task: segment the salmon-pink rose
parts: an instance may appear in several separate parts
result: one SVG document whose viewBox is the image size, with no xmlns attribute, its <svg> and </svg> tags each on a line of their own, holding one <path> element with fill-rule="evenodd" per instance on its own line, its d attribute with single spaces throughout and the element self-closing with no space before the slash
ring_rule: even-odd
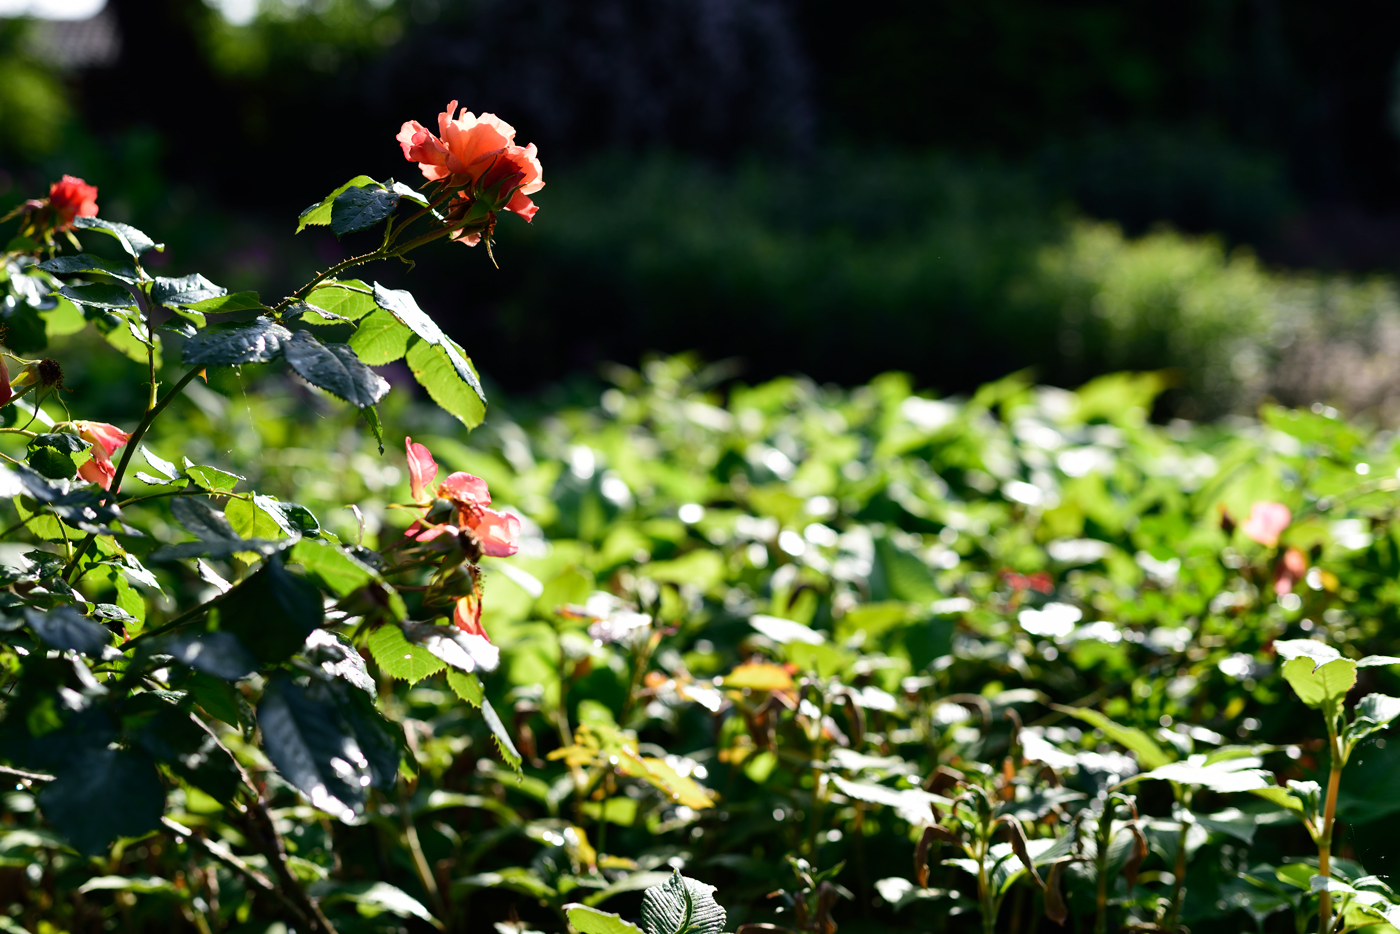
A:
<svg viewBox="0 0 1400 934">
<path fill-rule="evenodd" d="M 84 180 L 65 174 L 61 180 L 51 185 L 49 201 L 57 216 L 55 226 L 55 230 L 64 231 L 70 229 L 75 216 L 92 217 L 98 215 L 98 207 L 96 201 L 99 189 L 88 184 Z"/>
<path fill-rule="evenodd" d="M 493 114 L 482 114 L 479 118 L 463 107 L 457 119 L 452 118 L 459 102 L 454 99 L 438 117 L 439 139 L 415 120 L 404 123 L 397 137 L 406 159 L 418 163 L 424 177 L 431 181 L 439 181 L 456 175 L 455 184 L 465 184 L 476 181 L 489 166 L 492 157 L 512 144 L 516 130 Z"/>
<path fill-rule="evenodd" d="M 1302 579 L 1307 571 L 1307 560 L 1303 552 L 1295 548 L 1288 548 L 1280 558 L 1275 568 L 1273 581 L 1275 592 L 1280 596 L 1292 593 L 1298 581 Z"/>
<path fill-rule="evenodd" d="M 433 499 L 446 499 L 456 507 L 458 527 L 471 527 L 471 522 L 478 521 L 477 514 L 492 501 L 485 480 L 464 472 L 453 472 L 433 490 L 430 486 L 440 469 L 426 446 L 412 442 L 411 437 L 406 437 L 405 442 L 410 478 L 410 490 L 414 501 L 422 510 L 419 521 L 415 521 L 404 534 L 419 541 L 429 541 L 446 531 L 441 527 L 422 528 L 421 517 L 426 514 Z"/>
<path fill-rule="evenodd" d="M 1260 501 L 1252 505 L 1250 514 L 1241 527 L 1246 536 L 1265 546 L 1273 546 L 1277 544 L 1280 536 L 1291 522 L 1291 511 L 1284 505 L 1276 502 Z"/>
<path fill-rule="evenodd" d="M 505 557 L 513 555 L 518 551 L 518 542 L 520 530 L 520 520 L 514 515 L 483 507 L 474 511 L 469 518 L 468 525 L 482 547 L 483 554 L 496 557 Z"/>
<path fill-rule="evenodd" d="M 480 196 L 492 210 L 506 210 L 517 214 L 529 223 L 539 208 L 528 196 L 543 189 L 542 170 L 534 143 L 526 147 L 511 145 L 497 155 L 491 165 L 481 177 L 477 186 Z"/>
<path fill-rule="evenodd" d="M 91 458 L 78 468 L 78 473 L 83 479 L 96 483 L 105 490 L 110 489 L 116 471 L 110 456 L 130 439 L 130 435 L 108 423 L 77 421 L 72 424 L 77 428 L 79 436 L 91 444 Z"/>
<path fill-rule="evenodd" d="M 470 594 L 459 599 L 454 607 L 454 623 L 459 629 L 468 634 L 480 636 L 490 642 L 489 638 L 480 621 L 482 608 L 481 598 L 475 594 Z"/>
</svg>

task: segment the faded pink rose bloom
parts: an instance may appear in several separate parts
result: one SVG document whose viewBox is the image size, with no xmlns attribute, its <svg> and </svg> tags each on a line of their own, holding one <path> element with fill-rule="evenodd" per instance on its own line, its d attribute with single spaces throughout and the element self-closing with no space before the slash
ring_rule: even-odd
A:
<svg viewBox="0 0 1400 934">
<path fill-rule="evenodd" d="M 1277 544 L 1281 534 L 1291 523 L 1291 512 L 1284 504 L 1274 502 L 1260 501 L 1252 504 L 1250 515 L 1240 527 L 1246 536 L 1265 546 L 1273 546 Z"/>
<path fill-rule="evenodd" d="M 489 637 L 480 621 L 482 608 L 482 604 L 480 596 L 476 594 L 470 594 L 459 599 L 455 605 L 453 617 L 455 625 L 464 632 L 471 635 L 478 635 L 490 642 Z"/>
<path fill-rule="evenodd" d="M 1307 559 L 1303 552 L 1296 548 L 1291 548 L 1286 549 L 1279 559 L 1275 568 L 1273 582 L 1275 592 L 1279 595 L 1285 595 L 1293 592 L 1296 585 L 1306 574 L 1308 565 Z"/>
<path fill-rule="evenodd" d="M 483 554 L 498 557 L 507 557 L 517 553 L 520 528 L 520 521 L 515 515 L 483 507 L 474 511 L 469 519 L 469 526 L 481 545 Z"/>
<path fill-rule="evenodd" d="M 414 501 L 423 511 L 406 532 L 407 536 L 421 542 L 429 541 L 442 534 L 468 529 L 481 546 L 483 554 L 502 557 L 517 553 L 520 524 L 517 516 L 489 509 L 491 498 L 486 481 L 465 472 L 453 472 L 432 491 L 430 487 L 438 471 L 438 466 L 427 448 L 406 437 L 405 444 L 410 476 L 410 488 Z M 456 527 L 445 525 L 424 526 L 423 519 L 435 498 L 449 501 L 456 509 Z"/>
<path fill-rule="evenodd" d="M 72 423 L 78 430 L 79 437 L 91 443 L 91 458 L 78 468 L 79 476 L 108 490 L 115 476 L 116 469 L 110 456 L 130 439 L 130 435 L 108 423 L 76 421 Z"/>
</svg>

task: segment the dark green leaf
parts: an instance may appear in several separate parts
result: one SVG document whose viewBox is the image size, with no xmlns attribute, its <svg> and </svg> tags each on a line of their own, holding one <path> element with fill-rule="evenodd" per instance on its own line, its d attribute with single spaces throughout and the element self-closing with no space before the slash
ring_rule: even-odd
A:
<svg viewBox="0 0 1400 934">
<path fill-rule="evenodd" d="M 267 310 L 260 300 L 258 293 L 251 291 L 245 291 L 229 294 L 223 294 L 196 302 L 190 303 L 187 307 L 191 310 L 206 314 L 215 313 L 227 313 L 254 310 Z"/>
<path fill-rule="evenodd" d="M 112 633 L 106 627 L 83 616 L 73 606 L 65 605 L 46 612 L 31 607 L 25 609 L 24 614 L 27 624 L 42 641 L 56 649 L 71 650 L 90 656 L 100 656 L 104 647 L 111 644 Z"/>
<path fill-rule="evenodd" d="M 127 289 L 120 286 L 106 283 L 95 283 L 93 284 L 61 287 L 57 293 L 77 304 L 89 307 L 117 310 L 135 307 L 135 299 Z"/>
<path fill-rule="evenodd" d="M 171 508 L 176 518 L 185 529 L 198 538 L 211 541 L 234 540 L 239 538 L 233 530 L 224 514 L 210 505 L 208 501 L 201 497 L 180 497 L 171 500 Z"/>
<path fill-rule="evenodd" d="M 311 633 L 303 647 L 303 654 L 310 663 L 316 664 L 330 676 L 344 680 L 372 697 L 376 692 L 376 683 L 369 674 L 364 660 L 353 646 L 335 634 L 325 629 L 316 629 Z"/>
<path fill-rule="evenodd" d="M 381 184 L 368 176 L 359 175 L 334 190 L 325 198 L 307 208 L 300 214 L 296 233 L 299 233 L 308 226 L 315 225 L 323 226 L 331 224 L 334 204 L 340 195 L 353 188 L 375 187 L 384 188 Z"/>
<path fill-rule="evenodd" d="M 122 223 L 109 221 L 98 217 L 76 217 L 73 221 L 74 228 L 98 231 L 114 238 L 131 257 L 138 258 L 154 248 L 158 252 L 164 251 L 164 244 L 158 244 L 142 231 Z"/>
<path fill-rule="evenodd" d="M 180 778 L 204 791 L 226 805 L 231 803 L 241 784 L 241 777 L 236 764 L 226 749 L 193 718 L 183 704 L 172 702 L 176 698 L 183 700 L 183 695 L 148 692 L 131 698 L 123 707 L 123 721 L 132 744 L 169 768 Z"/>
<path fill-rule="evenodd" d="M 194 670 L 181 686 L 188 689 L 196 702 L 206 713 L 234 727 L 241 727 L 241 706 L 242 696 L 227 681 L 206 674 Z"/>
<path fill-rule="evenodd" d="M 45 477 L 58 480 L 73 478 L 76 474 L 78 466 L 77 460 L 74 455 L 90 449 L 92 445 L 75 434 L 61 433 L 40 434 L 29 441 L 27 448 L 29 465 Z"/>
<path fill-rule="evenodd" d="M 335 694 L 339 702 L 340 712 L 366 758 L 372 776 L 371 785 L 380 788 L 391 788 L 395 786 L 404 749 L 403 731 L 399 725 L 386 719 L 375 706 L 372 695 L 362 690 L 337 690 Z"/>
<path fill-rule="evenodd" d="M 220 330 L 205 330 L 187 342 L 181 355 L 185 366 L 232 365 L 270 362 L 282 353 L 286 343 L 293 336 L 286 328 L 266 317 L 260 317 L 248 325 Z"/>
<path fill-rule="evenodd" d="M 126 749 L 89 749 L 69 763 L 39 795 L 38 802 L 46 818 L 81 852 L 88 855 L 99 855 L 115 838 L 140 836 L 158 827 L 164 810 L 165 792 L 155 765 L 146 754 Z"/>
<path fill-rule="evenodd" d="M 351 817 L 362 809 L 371 775 L 368 762 L 355 738 L 346 726 L 328 686 L 314 683 L 310 689 L 299 686 L 288 675 L 277 673 L 268 680 L 258 712 L 265 751 L 284 779 L 307 795 L 313 805 L 340 817 Z"/>
<path fill-rule="evenodd" d="M 38 268 L 44 271 L 60 275 L 75 274 L 100 274 L 110 276 L 133 284 L 141 281 L 141 275 L 132 262 L 128 260 L 110 260 L 84 253 L 76 255 L 56 257 L 40 264 Z"/>
<path fill-rule="evenodd" d="M 218 603 L 215 610 L 219 629 L 234 633 L 262 664 L 268 665 L 282 662 L 301 649 L 310 633 L 320 626 L 324 613 L 320 591 L 308 581 L 289 572 L 279 556 L 269 558 L 257 572 L 244 580 Z"/>
<path fill-rule="evenodd" d="M 330 224 L 332 231 L 338 236 L 372 227 L 387 218 L 397 205 L 400 197 L 397 192 L 372 186 L 348 189 L 338 196 L 333 203 Z"/>
<path fill-rule="evenodd" d="M 350 403 L 362 408 L 378 402 L 391 388 L 386 381 L 358 359 L 351 348 L 343 344 L 323 344 L 307 331 L 299 331 L 286 343 L 284 351 L 288 364 L 301 376 L 312 384 Z"/>
<path fill-rule="evenodd" d="M 163 643 L 161 651 L 173 657 L 177 661 L 195 669 L 228 681 L 236 681 L 246 677 L 257 669 L 257 661 L 231 632 L 222 631 L 196 634 L 179 634 L 171 637 Z"/>
<path fill-rule="evenodd" d="M 216 285 L 199 273 L 178 278 L 156 277 L 152 285 L 151 294 L 152 301 L 156 304 L 174 306 L 192 305 L 213 298 L 227 295 L 227 289 Z"/>
</svg>

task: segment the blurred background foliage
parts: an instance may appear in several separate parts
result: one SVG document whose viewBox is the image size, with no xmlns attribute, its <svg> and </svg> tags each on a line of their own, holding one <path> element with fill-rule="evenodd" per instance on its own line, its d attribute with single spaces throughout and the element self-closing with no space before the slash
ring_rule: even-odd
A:
<svg viewBox="0 0 1400 934">
<path fill-rule="evenodd" d="M 503 115 L 541 147 L 547 171 L 541 224 L 503 232 L 503 271 L 463 281 L 450 251 L 421 264 L 411 277 L 388 267 L 372 273 L 416 292 L 503 386 L 527 390 L 608 360 L 634 362 L 651 349 L 738 357 L 751 379 L 798 371 L 852 385 L 895 367 L 946 393 L 1025 367 L 1061 386 L 1125 366 L 1178 369 L 1161 411 L 1198 417 L 1252 409 L 1262 398 L 1329 402 L 1391 420 L 1399 390 L 1390 375 L 1400 342 L 1393 274 L 1400 245 L 1395 90 L 1400 13 L 1381 3 L 1353 3 L 1338 11 L 1286 0 L 1200 0 L 1167 10 L 1148 3 L 892 2 L 853 18 L 844 4 L 782 0 L 606 0 L 582 5 L 550 0 L 109 0 L 90 20 L 7 20 L 0 35 L 0 208 L 42 192 L 43 181 L 67 170 L 100 184 L 102 212 L 160 232 L 181 269 L 202 268 L 221 282 L 276 294 L 355 246 L 319 233 L 286 248 L 286 209 L 365 168 L 412 178 L 391 137 L 405 118 L 429 122 L 449 99 Z"/>
</svg>

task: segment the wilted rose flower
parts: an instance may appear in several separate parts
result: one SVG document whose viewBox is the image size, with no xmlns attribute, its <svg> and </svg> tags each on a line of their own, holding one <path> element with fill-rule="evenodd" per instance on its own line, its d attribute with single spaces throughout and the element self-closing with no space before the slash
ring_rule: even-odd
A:
<svg viewBox="0 0 1400 934">
<path fill-rule="evenodd" d="M 429 541 L 445 533 L 465 529 L 471 532 L 485 555 L 501 557 L 517 553 L 520 524 L 518 517 L 488 508 L 491 501 L 489 490 L 484 480 L 464 472 L 453 472 L 433 490 L 429 490 L 440 469 L 428 449 L 406 437 L 405 442 L 410 479 L 410 491 L 414 501 L 422 510 L 420 518 L 411 525 L 405 534 L 421 542 Z M 446 501 L 455 513 L 455 527 L 442 524 L 424 525 L 437 499 Z"/>
<path fill-rule="evenodd" d="M 1287 548 L 1279 560 L 1275 568 L 1273 581 L 1275 592 L 1280 596 L 1292 593 L 1298 581 L 1302 579 L 1306 573 L 1308 564 L 1306 557 L 1303 552 L 1295 548 Z"/>
<path fill-rule="evenodd" d="M 50 189 L 49 202 L 55 214 L 55 229 L 61 231 L 69 230 L 75 217 L 92 217 L 98 215 L 98 207 L 96 201 L 98 189 L 81 179 L 65 174 L 61 180 L 52 184 Z"/>
<path fill-rule="evenodd" d="M 83 479 L 96 483 L 105 490 L 110 489 L 116 470 L 110 456 L 130 439 L 130 435 L 108 423 L 76 421 L 72 423 L 78 431 L 79 437 L 91 443 L 91 458 L 78 468 L 78 473 Z"/>
<path fill-rule="evenodd" d="M 1291 512 L 1285 505 L 1275 502 L 1262 501 L 1253 503 L 1249 516 L 1240 527 L 1246 536 L 1265 546 L 1273 546 L 1277 544 L 1280 536 L 1291 522 Z"/>
</svg>

